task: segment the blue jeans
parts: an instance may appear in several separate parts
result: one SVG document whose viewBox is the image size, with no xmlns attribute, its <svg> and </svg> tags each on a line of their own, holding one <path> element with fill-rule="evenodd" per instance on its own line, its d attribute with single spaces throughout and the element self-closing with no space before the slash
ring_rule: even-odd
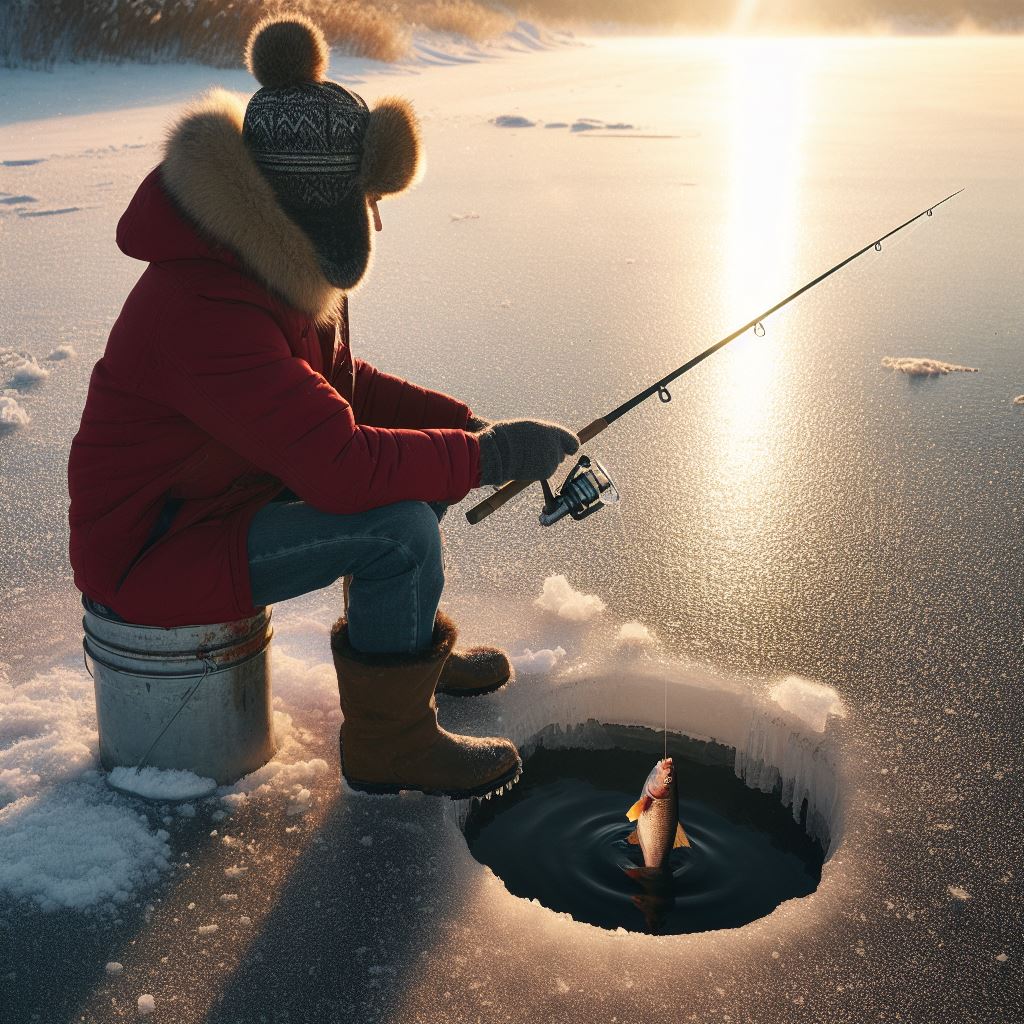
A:
<svg viewBox="0 0 1024 1024">
<path fill-rule="evenodd" d="M 357 514 L 339 515 L 322 512 L 289 494 L 268 504 L 255 515 L 248 532 L 248 555 L 253 604 L 261 607 L 329 586 L 343 576 L 352 576 L 348 614 L 350 643 L 357 650 L 369 653 L 410 653 L 428 648 L 432 640 L 435 615 L 444 585 L 439 519 L 446 508 L 409 500 Z"/>
</svg>

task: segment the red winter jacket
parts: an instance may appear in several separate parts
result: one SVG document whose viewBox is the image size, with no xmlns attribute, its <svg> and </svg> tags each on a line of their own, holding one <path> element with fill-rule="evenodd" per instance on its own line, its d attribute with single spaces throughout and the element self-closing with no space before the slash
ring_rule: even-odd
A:
<svg viewBox="0 0 1024 1024">
<path fill-rule="evenodd" d="M 323 309 L 303 311 L 277 297 L 242 260 L 260 268 L 264 279 L 274 273 L 273 252 L 238 253 L 198 230 L 180 210 L 182 193 L 190 204 L 189 182 L 176 182 L 172 201 L 164 164 L 147 176 L 118 225 L 117 243 L 128 256 L 150 263 L 124 304 L 92 377 L 79 431 L 72 444 L 69 466 L 71 560 L 78 589 L 133 622 L 165 626 L 225 621 L 253 614 L 247 557 L 247 530 L 255 512 L 285 487 L 318 508 L 331 513 L 354 513 L 406 499 L 457 502 L 479 482 L 479 442 L 464 430 L 471 412 L 465 404 L 390 376 L 350 356 L 346 305 L 339 293 L 334 296 L 335 322 L 323 326 Z M 170 499 L 181 503 L 168 530 L 147 547 L 162 510 Z M 307 295 L 284 268 L 277 294 Z M 237 226 L 240 250 L 248 244 L 248 221 Z M 209 196 L 193 201 L 201 223 Z M 251 219 L 251 211 L 239 208 L 232 216 Z M 278 220 L 270 229 L 287 231 Z"/>
</svg>

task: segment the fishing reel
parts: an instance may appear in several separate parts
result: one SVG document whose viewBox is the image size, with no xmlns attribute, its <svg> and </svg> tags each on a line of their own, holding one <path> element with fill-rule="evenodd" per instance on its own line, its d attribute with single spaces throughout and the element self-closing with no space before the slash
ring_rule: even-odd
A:
<svg viewBox="0 0 1024 1024">
<path fill-rule="evenodd" d="M 606 505 L 616 503 L 620 500 L 620 494 L 607 470 L 598 460 L 582 455 L 566 478 L 559 492 L 555 494 L 546 480 L 541 481 L 546 504 L 538 517 L 542 526 L 550 526 L 568 514 L 575 520 L 585 519 Z"/>
</svg>

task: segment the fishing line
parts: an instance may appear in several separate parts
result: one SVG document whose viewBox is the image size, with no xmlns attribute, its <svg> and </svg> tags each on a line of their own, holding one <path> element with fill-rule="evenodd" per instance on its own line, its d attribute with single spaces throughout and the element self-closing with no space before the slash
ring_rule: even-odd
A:
<svg viewBox="0 0 1024 1024">
<path fill-rule="evenodd" d="M 664 678 L 664 725 L 663 729 L 664 739 L 664 748 L 663 759 L 667 759 L 667 699 L 668 689 L 667 674 Z"/>
</svg>

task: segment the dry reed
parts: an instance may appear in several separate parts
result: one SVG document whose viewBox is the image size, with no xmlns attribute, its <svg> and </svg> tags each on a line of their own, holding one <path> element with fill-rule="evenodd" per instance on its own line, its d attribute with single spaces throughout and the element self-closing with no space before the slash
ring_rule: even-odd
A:
<svg viewBox="0 0 1024 1024">
<path fill-rule="evenodd" d="M 228 0 L 5 0 L 0 6 L 0 64 L 48 66 L 59 60 L 127 60 L 158 61 L 189 60 L 220 66 L 237 66 L 249 29 L 263 14 L 289 10 L 305 12 L 320 24 L 333 47 L 351 55 L 389 62 L 400 60 L 409 53 L 412 26 L 418 25 L 479 40 L 496 36 L 513 24 L 510 18 L 475 0 Z"/>
</svg>

